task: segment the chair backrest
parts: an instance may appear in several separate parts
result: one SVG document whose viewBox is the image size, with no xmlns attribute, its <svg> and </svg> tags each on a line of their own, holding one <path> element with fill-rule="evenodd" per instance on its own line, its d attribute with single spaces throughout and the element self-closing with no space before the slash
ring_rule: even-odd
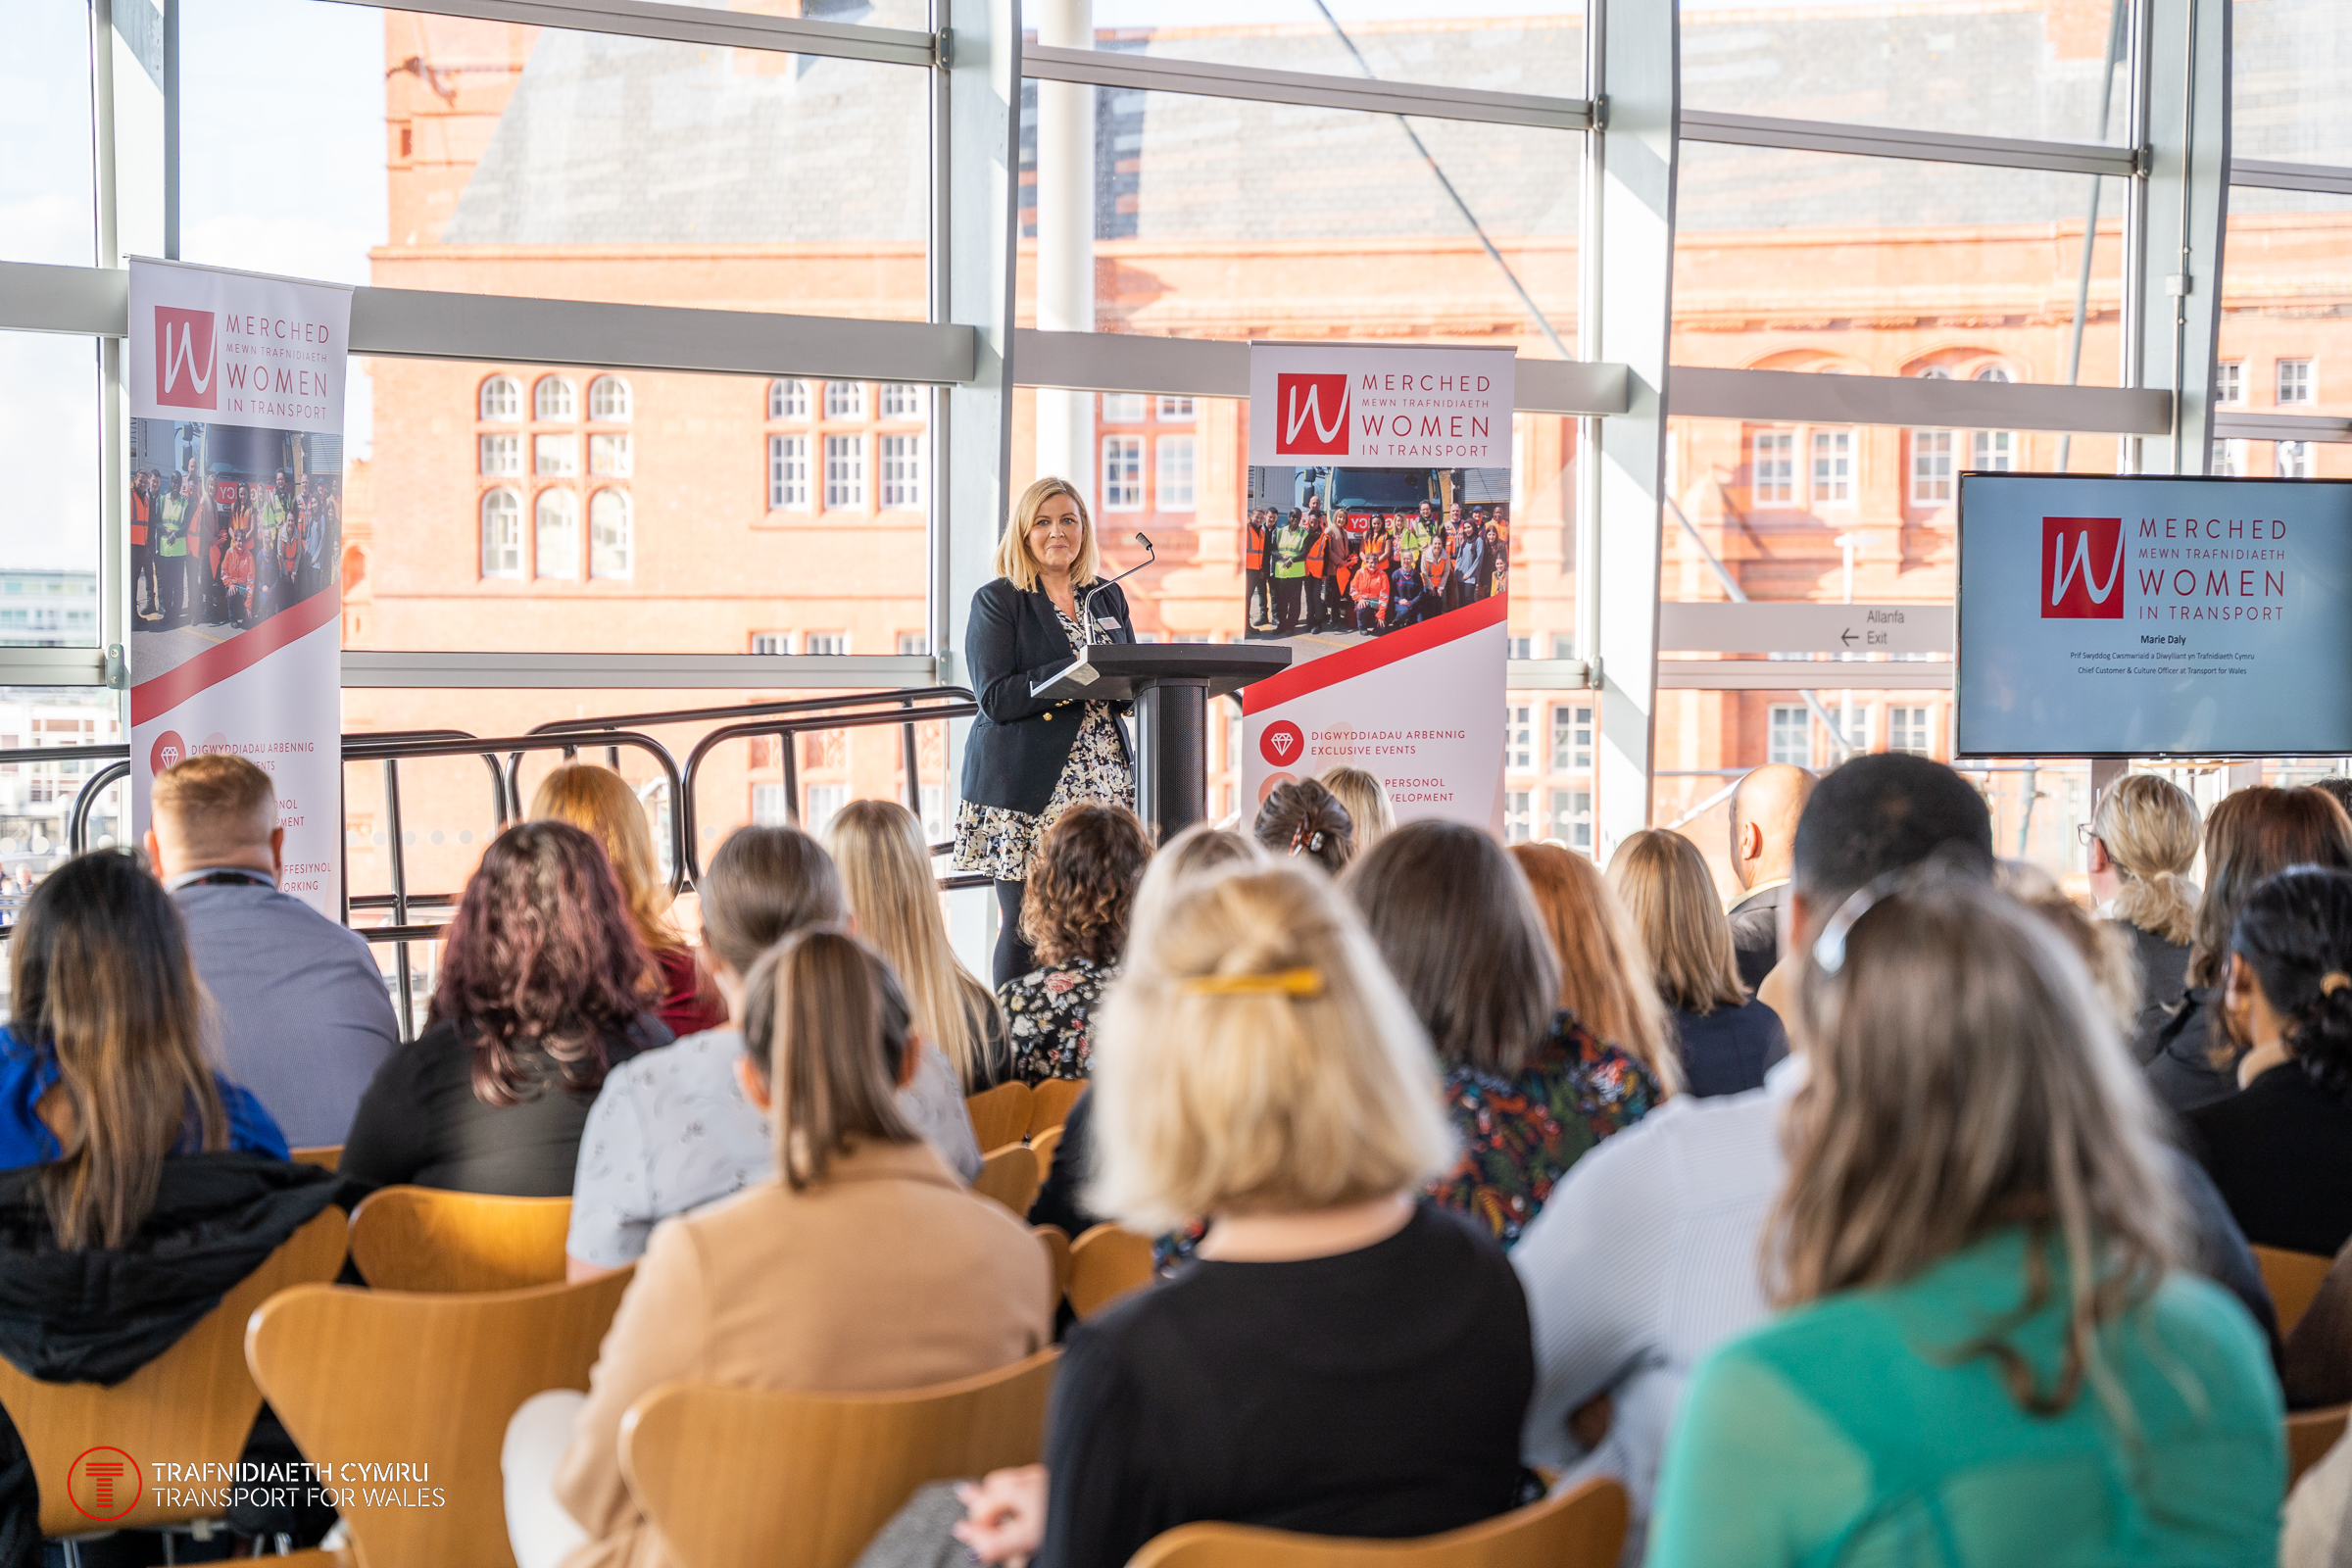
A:
<svg viewBox="0 0 2352 1568">
<path fill-rule="evenodd" d="M 268 1298 L 290 1287 L 333 1279 L 343 1262 L 346 1223 L 340 1208 L 329 1208 L 302 1226 L 164 1353 L 116 1386 L 39 1383 L 0 1360 L 0 1401 L 31 1458 L 40 1497 L 39 1528 L 45 1536 L 72 1535 L 99 1527 L 75 1506 L 69 1476 L 76 1459 L 97 1445 L 120 1448 L 141 1463 L 231 1463 L 241 1454 L 263 1396 L 246 1368 L 242 1344 L 245 1319 Z M 220 1516 L 225 1509 L 190 1503 L 162 1506 L 152 1485 L 146 1485 L 131 1511 L 108 1522 L 122 1529 Z M 88 1478 L 73 1477 L 84 1503 L 92 1500 Z"/>
<path fill-rule="evenodd" d="M 674 1382 L 646 1394 L 624 1417 L 620 1439 L 620 1468 L 676 1568 L 738 1568 L 752 1564 L 789 1564 L 793 1568 L 848 1568 L 919 1485 L 1035 1462 L 1042 1454 L 1046 1409 L 1059 1351 L 1050 1348 L 1008 1367 L 950 1384 L 880 1395 L 814 1395 Z"/>
<path fill-rule="evenodd" d="M 568 1198 L 507 1198 L 394 1185 L 375 1192 L 360 1204 L 351 1221 L 351 1253 L 362 1276 L 376 1289 L 443 1294 L 514 1290 L 564 1282 L 564 1250 L 571 1201 Z"/>
<path fill-rule="evenodd" d="M 1092 1227 L 1072 1243 L 1071 1277 L 1066 1293 L 1073 1309 L 1083 1321 L 1122 1296 L 1152 1283 L 1153 1275 L 1152 1239 L 1105 1222 Z"/>
<path fill-rule="evenodd" d="M 2286 1420 L 2286 1435 L 2288 1453 L 2288 1489 L 2345 1434 L 2348 1416 L 2352 1416 L 2352 1405 L 2338 1405 L 2320 1409 L 2291 1413 Z"/>
<path fill-rule="evenodd" d="M 299 1148 L 290 1150 L 290 1157 L 293 1161 L 331 1171 L 338 1170 L 343 1145 Z"/>
<path fill-rule="evenodd" d="M 1032 1091 L 1026 1083 L 1016 1081 L 1004 1084 L 967 1098 L 965 1103 L 972 1123 L 977 1147 L 985 1152 L 992 1152 L 1007 1145 L 1019 1143 L 1027 1133 L 1032 1107 Z"/>
<path fill-rule="evenodd" d="M 999 1150 L 984 1159 L 982 1170 L 973 1182 L 973 1191 L 1000 1201 L 1024 1220 L 1042 1183 L 1043 1178 L 1034 1154 L 1025 1147 L 1015 1144 Z"/>
<path fill-rule="evenodd" d="M 275 1296 L 253 1314 L 244 1348 L 255 1380 L 305 1455 L 336 1465 L 338 1483 L 374 1474 L 344 1465 L 420 1466 L 440 1493 L 438 1507 L 398 1507 L 400 1484 L 384 1480 L 382 1501 L 369 1501 L 368 1485 L 356 1486 L 339 1506 L 364 1562 L 377 1568 L 429 1563 L 438 1568 L 513 1568 L 499 1477 L 505 1429 L 524 1398 L 553 1388 L 586 1389 L 600 1346 L 633 1271 L 624 1270 L 594 1281 L 509 1292 L 437 1296 L 312 1285 Z"/>
<path fill-rule="evenodd" d="M 1033 1086 L 1029 1120 L 1026 1131 L 1033 1142 L 1042 1134 L 1061 1127 L 1066 1121 L 1070 1107 L 1088 1087 L 1088 1080 L 1049 1079 Z"/>
<path fill-rule="evenodd" d="M 2327 1256 L 2255 1246 L 2251 1250 L 2274 1303 L 2281 1336 L 2290 1334 L 2315 1299 L 2333 1260 Z"/>
<path fill-rule="evenodd" d="M 1053 1261 L 1054 1280 L 1054 1298 L 1057 1303 L 1068 1290 L 1072 1273 L 1071 1243 L 1065 1231 L 1057 1225 L 1047 1224 L 1033 1227 L 1033 1231 L 1047 1250 Z"/>
<path fill-rule="evenodd" d="M 1063 1136 L 1063 1128 L 1056 1126 L 1033 1137 L 1028 1147 L 1040 1172 L 1041 1182 L 1051 1175 L 1054 1159 Z"/>
<path fill-rule="evenodd" d="M 1159 1535 L 1130 1559 L 1129 1568 L 1356 1568 L 1371 1562 L 1386 1568 L 1614 1568 L 1628 1521 L 1628 1496 L 1616 1481 L 1596 1477 L 1577 1487 L 1481 1523 L 1437 1536 L 1408 1541 L 1379 1541 L 1311 1536 L 1226 1524 L 1187 1524 Z"/>
</svg>

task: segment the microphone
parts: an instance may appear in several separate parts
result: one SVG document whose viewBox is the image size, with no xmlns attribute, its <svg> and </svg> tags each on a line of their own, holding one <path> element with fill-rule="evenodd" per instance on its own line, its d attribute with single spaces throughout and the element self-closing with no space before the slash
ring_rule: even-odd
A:
<svg viewBox="0 0 2352 1568">
<path fill-rule="evenodd" d="M 1146 560 L 1118 575 L 1100 584 L 1088 592 L 1082 604 L 1082 626 L 1087 645 L 1092 646 L 1093 605 L 1095 597 L 1153 563 L 1155 556 L 1154 548 L 1149 538 L 1139 531 L 1131 537 L 1146 551 Z M 1080 648 L 1079 657 L 1082 662 L 1087 659 L 1086 648 Z"/>
</svg>

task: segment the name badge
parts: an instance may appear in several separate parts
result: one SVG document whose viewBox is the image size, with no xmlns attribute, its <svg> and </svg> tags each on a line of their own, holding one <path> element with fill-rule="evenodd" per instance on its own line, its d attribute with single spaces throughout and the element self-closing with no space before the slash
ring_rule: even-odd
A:
<svg viewBox="0 0 2352 1568">
<path fill-rule="evenodd" d="M 1119 623 L 1115 618 L 1105 617 L 1098 617 L 1095 623 L 1102 628 L 1109 630 L 1119 630 Z"/>
</svg>

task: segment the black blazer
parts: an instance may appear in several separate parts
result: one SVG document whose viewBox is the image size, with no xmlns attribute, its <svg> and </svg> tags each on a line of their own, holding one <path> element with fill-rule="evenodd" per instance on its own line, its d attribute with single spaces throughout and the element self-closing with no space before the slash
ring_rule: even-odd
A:
<svg viewBox="0 0 2352 1568">
<path fill-rule="evenodd" d="M 1047 703 L 1031 698 L 1030 687 L 1070 662 L 1076 655 L 1048 595 L 1042 588 L 1023 593 L 1002 576 L 982 586 L 974 596 L 964 641 L 971 684 L 982 710 L 967 738 L 962 782 L 963 799 L 982 806 L 1006 808 L 1032 814 L 1043 812 L 1070 756 L 1084 711 L 1073 702 Z M 1093 602 L 1096 621 L 1115 621 L 1108 631 L 1111 643 L 1135 642 L 1123 590 L 1111 585 Z M 1121 751 L 1133 765 L 1123 726 L 1119 726 Z"/>
</svg>

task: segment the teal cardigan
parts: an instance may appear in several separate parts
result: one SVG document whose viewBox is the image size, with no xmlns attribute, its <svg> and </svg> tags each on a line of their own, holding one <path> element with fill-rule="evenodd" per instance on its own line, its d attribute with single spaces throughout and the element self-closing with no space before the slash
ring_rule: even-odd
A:
<svg viewBox="0 0 2352 1568">
<path fill-rule="evenodd" d="M 1748 1568 L 1752 1565 L 2165 1565 L 2276 1564 L 2285 1463 L 2281 1398 L 2262 1337 L 2237 1301 L 2204 1280 L 2177 1273 L 2098 1341 L 2137 1432 L 2120 1426 L 2089 1383 L 2063 1413 L 2037 1418 L 2015 1404 L 1990 1357 L 1956 1360 L 1951 1351 L 2023 1302 L 2025 1232 L 2007 1229 L 1895 1286 L 1844 1292 L 1797 1309 L 1720 1347 L 1696 1367 L 1663 1462 L 1650 1541 L 1649 1568 Z M 2065 1270 L 2053 1257 L 2054 1300 L 2007 1338 L 2051 1387 L 2061 1357 Z"/>
</svg>

